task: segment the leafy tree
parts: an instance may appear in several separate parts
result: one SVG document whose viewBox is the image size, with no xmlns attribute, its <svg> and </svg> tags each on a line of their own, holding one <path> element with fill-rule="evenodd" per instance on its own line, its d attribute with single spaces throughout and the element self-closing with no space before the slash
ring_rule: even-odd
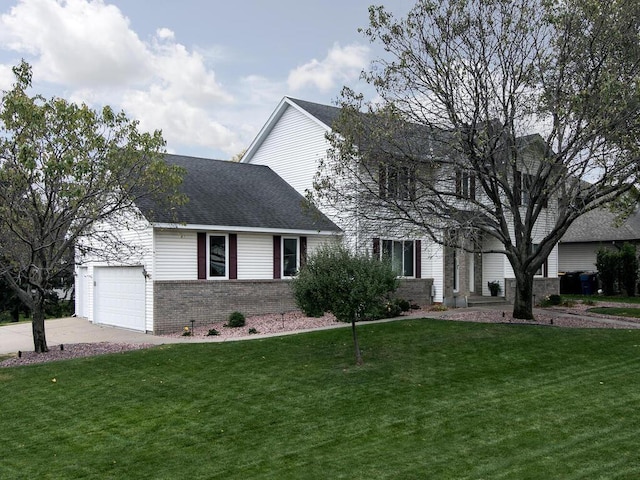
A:
<svg viewBox="0 0 640 480">
<path fill-rule="evenodd" d="M 379 310 L 380 306 L 397 287 L 396 275 L 389 264 L 367 255 L 353 254 L 345 246 L 327 245 L 320 248 L 309 258 L 292 283 L 295 299 L 302 310 L 317 316 L 329 311 L 341 322 L 351 322 L 356 359 L 357 364 L 363 363 L 358 341 L 355 322 L 366 317 L 369 312 Z"/>
<path fill-rule="evenodd" d="M 159 130 L 151 134 L 138 132 L 138 123 L 106 107 L 100 112 L 56 98 L 48 100 L 39 95 L 28 95 L 32 77 L 31 67 L 24 61 L 13 69 L 17 81 L 11 90 L 3 92 L 0 111 L 0 274 L 32 314 L 33 335 L 35 352 L 47 352 L 44 318 L 45 301 L 54 284 L 67 271 L 74 246 L 79 238 L 85 238 L 83 249 L 99 259 L 124 261 L 131 254 L 127 242 L 115 234 L 118 226 L 131 227 L 137 201 L 151 195 L 161 196 L 169 205 L 182 199 L 176 191 L 182 177 L 181 171 L 167 166 L 160 156 L 164 141 Z"/>
<path fill-rule="evenodd" d="M 378 92 L 374 102 L 365 102 L 363 95 L 345 88 L 340 99 L 341 114 L 328 137 L 332 148 L 316 173 L 313 199 L 361 222 L 352 229 L 361 232 L 364 222 L 417 231 L 443 245 L 472 252 L 505 254 L 513 269 L 516 282 L 513 317 L 533 319 L 533 278 L 569 226 L 583 213 L 620 198 L 630 192 L 638 177 L 640 134 L 640 2 L 628 0 L 601 2 L 597 0 L 419 0 L 405 18 L 397 19 L 383 7 L 369 7 L 370 26 L 362 31 L 372 42 L 381 44 L 386 53 L 362 75 Z M 536 128 L 541 135 L 528 135 Z"/>
</svg>

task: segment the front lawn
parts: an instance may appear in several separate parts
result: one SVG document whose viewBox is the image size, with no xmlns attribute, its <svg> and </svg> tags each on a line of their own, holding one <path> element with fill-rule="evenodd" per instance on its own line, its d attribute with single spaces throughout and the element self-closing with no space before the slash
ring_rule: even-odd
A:
<svg viewBox="0 0 640 480">
<path fill-rule="evenodd" d="M 635 318 L 640 318 L 640 308 L 624 307 L 596 307 L 588 309 L 588 312 L 592 313 L 616 316 Z"/>
<path fill-rule="evenodd" d="M 475 324 L 428 320 L 405 320 L 358 326 L 365 365 L 355 368 L 349 329 L 343 329 L 240 342 L 165 346 L 122 354 L 0 370 L 2 413 L 0 478 L 187 479 L 341 479 L 416 478 L 457 479 L 640 478 L 640 461 L 637 452 L 637 433 L 640 428 L 640 330 L 582 330 L 522 325 Z"/>
</svg>

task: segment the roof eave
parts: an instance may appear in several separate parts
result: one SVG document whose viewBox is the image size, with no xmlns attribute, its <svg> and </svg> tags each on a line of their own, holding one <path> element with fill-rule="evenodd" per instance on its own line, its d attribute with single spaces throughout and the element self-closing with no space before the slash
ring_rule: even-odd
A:
<svg viewBox="0 0 640 480">
<path fill-rule="evenodd" d="M 332 236 L 341 235 L 344 233 L 340 230 L 326 230 L 304 229 L 288 229 L 265 227 L 235 226 L 190 224 L 168 223 L 157 222 L 152 224 L 153 229 L 176 230 L 188 230 L 207 231 L 230 232 L 256 233 L 277 234 L 300 235 L 311 235 Z"/>
</svg>

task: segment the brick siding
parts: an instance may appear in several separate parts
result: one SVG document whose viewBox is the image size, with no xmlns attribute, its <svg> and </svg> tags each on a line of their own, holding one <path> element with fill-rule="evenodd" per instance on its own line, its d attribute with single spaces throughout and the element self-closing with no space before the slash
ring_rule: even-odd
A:
<svg viewBox="0 0 640 480">
<path fill-rule="evenodd" d="M 297 309 L 289 282 L 280 280 L 245 280 L 213 281 L 200 280 L 196 281 L 154 281 L 154 334 L 162 334 L 180 331 L 194 320 L 194 327 L 207 325 L 212 322 L 226 320 L 232 312 L 238 311 L 247 316 L 287 312 Z M 431 303 L 430 298 L 432 279 L 407 279 L 402 281 L 397 296 L 426 306 Z"/>
</svg>

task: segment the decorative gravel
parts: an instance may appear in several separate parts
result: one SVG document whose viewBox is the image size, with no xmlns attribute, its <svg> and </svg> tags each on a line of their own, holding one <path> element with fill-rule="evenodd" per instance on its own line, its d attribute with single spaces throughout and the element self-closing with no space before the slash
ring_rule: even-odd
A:
<svg viewBox="0 0 640 480">
<path fill-rule="evenodd" d="M 534 321 L 514 319 L 511 314 L 511 306 L 504 309 L 454 309 L 442 311 L 436 308 L 412 311 L 407 314 L 415 318 L 431 317 L 445 320 L 487 323 L 504 323 L 553 326 L 569 328 L 616 328 L 621 329 L 640 328 L 640 319 L 593 314 L 586 311 L 594 306 L 578 303 L 570 307 L 562 306 L 539 310 Z M 282 314 L 247 317 L 245 326 L 233 328 L 225 327 L 223 322 L 217 322 L 205 325 L 194 325 L 193 332 L 188 324 L 191 335 L 185 336 L 180 332 L 165 336 L 168 343 L 191 339 L 202 341 L 221 341 L 245 338 L 251 338 L 332 327 L 343 325 L 331 315 L 316 318 L 306 317 L 300 312 L 289 312 Z M 15 356 L 0 362 L 0 367 L 7 367 L 121 352 L 149 347 L 153 344 L 113 343 L 97 343 L 65 344 L 62 349 L 58 346 L 51 346 L 48 353 L 21 352 L 21 357 Z M 635 305 L 598 301 L 597 307 L 639 307 Z M 208 335 L 214 328 L 219 335 Z"/>
<path fill-rule="evenodd" d="M 66 359 L 79 358 L 104 354 L 109 354 L 151 347 L 151 344 L 115 343 L 101 342 L 99 343 L 84 343 L 49 346 L 50 350 L 45 353 L 37 353 L 33 351 L 28 351 L 20 352 L 20 354 L 0 362 L 0 367 L 9 367 L 34 364 Z"/>
</svg>

